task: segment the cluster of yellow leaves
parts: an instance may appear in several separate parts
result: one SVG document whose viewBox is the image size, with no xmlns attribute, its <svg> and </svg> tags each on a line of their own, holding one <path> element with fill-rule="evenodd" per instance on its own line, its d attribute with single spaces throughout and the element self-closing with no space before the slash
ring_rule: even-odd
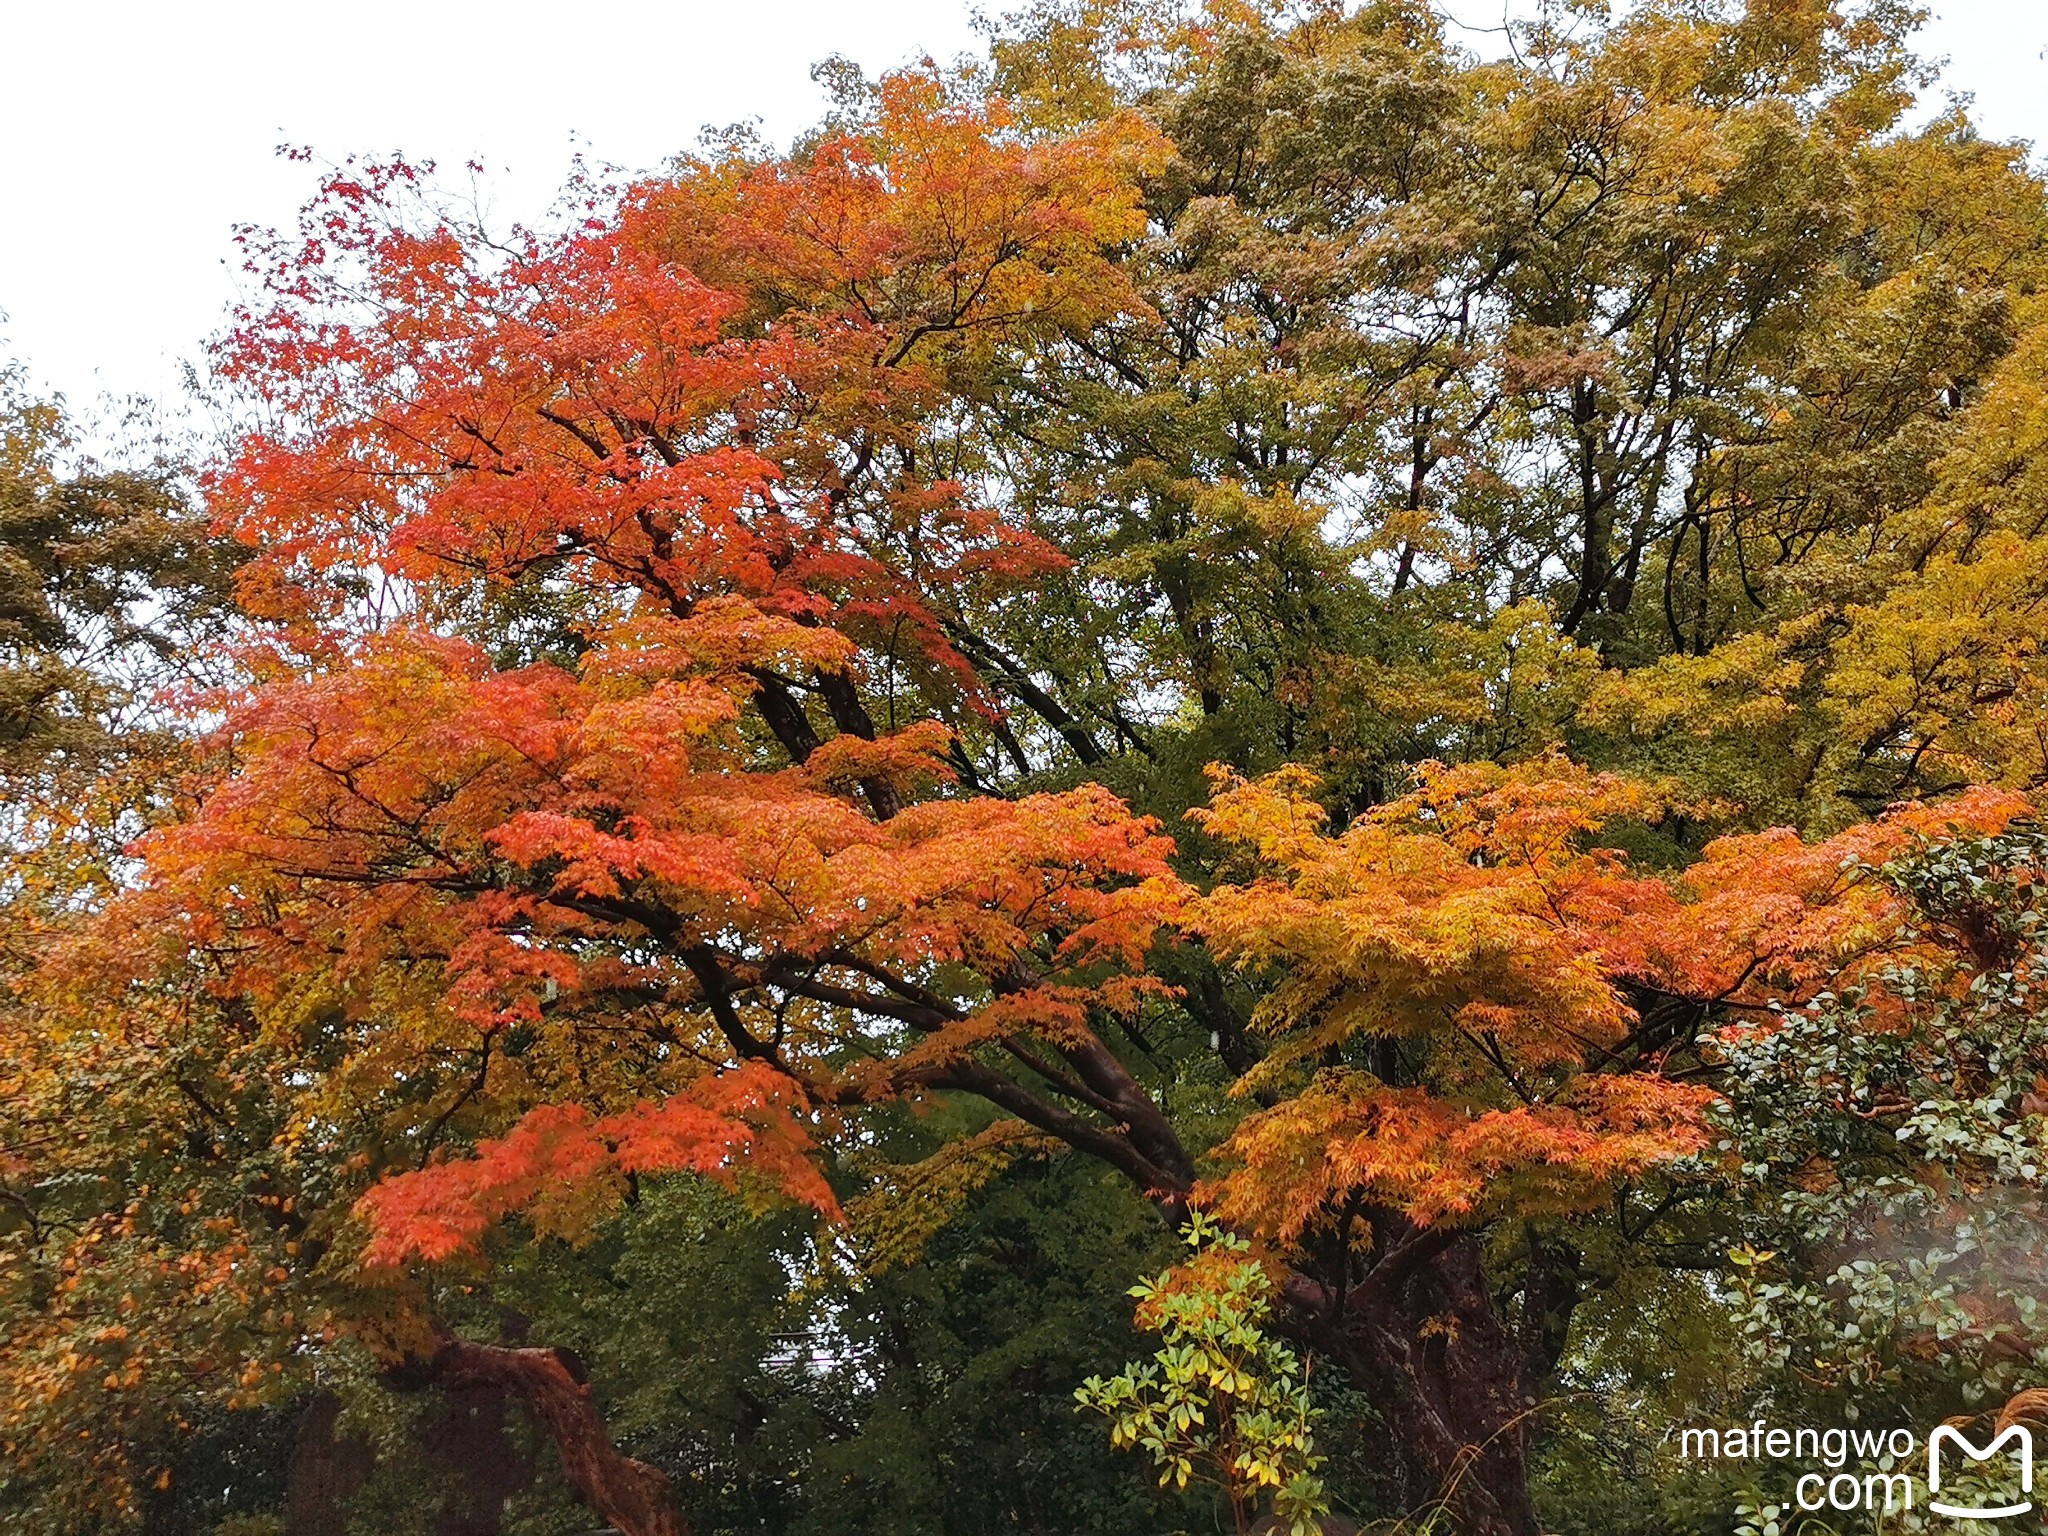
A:
<svg viewBox="0 0 2048 1536">
<path fill-rule="evenodd" d="M 1359 1033 L 1391 1037 L 1446 1031 L 1481 1031 L 1500 1038 L 1532 1065 L 1577 1058 L 1588 1042 L 1612 1041 L 1625 1030 L 1628 1014 L 1607 983 L 1606 957 L 1581 941 L 1587 905 L 1606 901 L 1620 874 L 1618 855 L 1582 847 L 1586 835 L 1623 814 L 1647 815 L 1656 802 L 1646 787 L 1550 761 L 1542 772 L 1508 776 L 1488 765 L 1429 771 L 1416 793 L 1365 814 L 1339 837 L 1327 835 L 1308 772 L 1291 768 L 1254 783 L 1223 781 L 1221 794 L 1194 818 L 1211 834 L 1254 852 L 1263 870 L 1247 883 L 1220 885 L 1193 908 L 1190 925 L 1221 958 L 1273 973 L 1256 1022 L 1279 1042 L 1259 1073 L 1269 1079 Z"/>
<path fill-rule="evenodd" d="M 1668 735 L 1729 744 L 1753 780 L 1736 786 L 1763 810 L 1782 806 L 1829 827 L 1894 796 L 1980 783 L 2025 789 L 2048 783 L 2048 668 L 2041 649 L 2048 594 L 2048 326 L 2037 322 L 2003 363 L 1963 422 L 1955 448 L 1935 467 L 1936 489 L 1923 503 L 1841 550 L 1840 593 L 1769 627 L 1733 637 L 1702 656 L 1674 656 L 1641 671 L 1601 673 L 1582 715 L 1587 723 L 1644 744 Z M 1829 569 L 1815 558 L 1816 581 Z"/>
<path fill-rule="evenodd" d="M 820 348 L 795 374 L 816 402 L 810 467 L 831 484 L 826 434 L 854 422 L 885 437 L 913 430 L 913 413 L 878 414 L 878 399 L 931 400 L 955 369 L 983 360 L 997 340 L 1058 334 L 1142 306 L 1113 248 L 1143 235 L 1145 220 L 1138 177 L 1162 163 L 1167 147 L 1156 129 L 1135 113 L 1116 114 L 1068 135 L 1035 141 L 1016 133 L 1011 111 L 997 99 L 967 100 L 928 68 L 894 73 L 878 83 L 872 114 L 860 127 L 826 135 L 805 155 L 763 164 L 739 155 L 688 165 L 672 183 L 652 188 L 628 228 L 704 281 L 743 298 L 745 323 L 794 325 Z"/>
<path fill-rule="evenodd" d="M 1112 1447 L 1147 1451 L 1159 1468 L 1160 1487 L 1211 1481 L 1221 1489 L 1240 1529 L 1247 1528 L 1268 1499 L 1273 1511 L 1261 1527 L 1293 1536 L 1314 1536 L 1329 1510 L 1313 1428 L 1321 1413 L 1308 1394 L 1305 1369 L 1291 1348 L 1268 1333 L 1276 1286 L 1263 1264 L 1250 1256 L 1251 1244 L 1198 1211 L 1183 1236 L 1192 1253 L 1180 1266 L 1133 1286 L 1138 1326 L 1161 1333 L 1163 1346 L 1149 1362 L 1134 1363 L 1113 1378 L 1089 1378 L 1075 1394 L 1078 1404 L 1109 1417 Z"/>
</svg>

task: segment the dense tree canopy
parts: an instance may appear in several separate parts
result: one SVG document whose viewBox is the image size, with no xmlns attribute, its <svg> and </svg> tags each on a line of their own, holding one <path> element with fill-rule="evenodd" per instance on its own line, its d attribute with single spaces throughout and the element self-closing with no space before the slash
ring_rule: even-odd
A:
<svg viewBox="0 0 2048 1536">
<path fill-rule="evenodd" d="M 1886 0 L 1666 0 L 1525 30 L 1502 62 L 1463 54 L 1421 0 L 1297 8 L 1057 0 L 993 24 L 987 60 L 868 79 L 832 61 L 833 114 L 786 152 L 739 133 L 642 181 L 577 183 L 561 229 L 486 231 L 440 204 L 429 168 L 394 160 L 331 170 L 294 231 L 243 234 L 252 294 L 214 349 L 241 425 L 201 463 L 112 472 L 65 456 L 60 413 L 11 391 L 0 451 L 0 773 L 10 786 L 0 964 L 0 1505 L 24 1531 L 519 1531 L 1104 1532 L 1427 1521 L 1476 1536 L 1732 1529 L 1738 1493 L 1673 1460 L 1662 1430 L 1719 1416 L 2033 1412 L 2048 1375 L 2028 1274 L 2048 1132 L 2037 796 L 2048 779 L 2048 196 L 2020 150 L 1914 106 L 1913 15 Z"/>
</svg>

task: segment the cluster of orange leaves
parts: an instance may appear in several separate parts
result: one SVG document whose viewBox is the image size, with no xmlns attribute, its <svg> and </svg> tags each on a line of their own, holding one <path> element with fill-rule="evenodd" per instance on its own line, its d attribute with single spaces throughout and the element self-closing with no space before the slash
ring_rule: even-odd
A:
<svg viewBox="0 0 2048 1536">
<path fill-rule="evenodd" d="M 946 733 L 924 725 L 871 742 L 841 736 L 800 766 L 756 767 L 738 724 L 748 688 L 734 658 L 836 653 L 838 638 L 730 599 L 703 604 L 690 619 L 644 619 L 606 635 L 577 676 L 546 665 L 500 673 L 469 645 L 410 630 L 365 640 L 336 671 L 261 686 L 229 709 L 223 732 L 237 763 L 193 817 L 144 840 L 151 878 L 93 946 L 102 975 L 149 964 L 162 934 L 215 953 L 220 986 L 293 1028 L 309 992 L 365 1026 L 365 1044 L 348 1075 L 356 1090 L 397 1083 L 425 1054 L 522 1029 L 539 1035 L 505 1092 L 542 1103 L 471 1162 L 443 1163 L 385 1186 L 364 1207 L 380 1234 L 372 1254 L 446 1256 L 510 1211 L 600 1200 L 624 1173 L 686 1168 L 717 1175 L 747 1165 L 822 1210 L 832 1198 L 804 1160 L 803 1116 L 833 1102 L 894 1092 L 903 1069 L 955 1059 L 995 1033 L 1076 1029 L 1089 1007 L 1133 1005 L 1129 975 L 1051 975 L 947 1019 L 888 1060 L 834 1064 L 861 1032 L 858 1001 L 772 1011 L 764 994 L 780 965 L 857 979 L 862 967 L 921 977 L 948 965 L 987 979 L 1034 950 L 1076 969 L 1133 968 L 1177 893 L 1157 830 L 1098 787 L 1018 799 L 930 798 L 879 821 L 842 790 L 845 775 L 943 782 Z M 672 1050 L 604 1090 L 619 1106 L 606 1115 L 550 1102 L 581 1039 L 627 1038 L 645 1021 L 674 1035 Z M 745 1025 L 778 1042 L 778 1071 L 737 1058 L 706 1016 L 708 982 L 693 966 L 712 954 Z"/>
<path fill-rule="evenodd" d="M 933 74 L 913 71 L 887 80 L 872 128 L 825 137 L 803 161 L 718 160 L 611 196 L 592 188 L 586 225 L 569 238 L 486 242 L 404 214 L 418 171 L 405 165 L 353 168 L 332 178 L 299 240 L 251 238 L 251 263 L 275 301 L 247 311 L 221 353 L 221 370 L 301 429 L 252 436 L 210 489 L 237 534 L 263 551 L 244 581 L 251 607 L 330 630 L 347 620 L 342 594 L 319 578 L 370 570 L 428 588 L 474 575 L 512 577 L 561 561 L 581 585 L 644 595 L 678 613 L 711 596 L 743 596 L 760 608 L 918 657 L 941 681 L 975 694 L 973 671 L 945 639 L 930 599 L 980 583 L 1026 583 L 1064 561 L 1046 542 L 965 501 L 957 482 L 883 470 L 884 448 L 918 445 L 951 402 L 945 384 L 961 350 L 1096 318 L 1138 302 L 1108 251 L 1145 227 L 1133 170 L 1158 158 L 1157 138 L 1133 117 L 1044 146 L 1009 138 L 1000 107 L 954 104 Z"/>
<path fill-rule="evenodd" d="M 1943 805 L 1913 805 L 1813 844 L 1784 829 L 1718 839 L 1682 873 L 1639 871 L 1601 838 L 1672 809 L 1654 786 L 1551 759 L 1521 766 L 1426 767 L 1415 792 L 1368 812 L 1339 836 L 1328 835 L 1310 776 L 1294 768 L 1252 784 L 1224 777 L 1213 808 L 1196 814 L 1210 832 L 1243 849 L 1254 870 L 1189 905 L 1187 923 L 1221 959 L 1261 974 L 1267 988 L 1255 1020 L 1274 1047 L 1241 1088 L 1286 1091 L 1279 1104 L 1250 1114 L 1222 1149 L 1228 1171 L 1209 1191 L 1225 1218 L 1294 1238 L 1351 1196 L 1394 1207 L 1421 1223 L 1586 1207 L 1619 1180 L 1704 1149 L 1711 1091 L 1666 1074 L 1666 1063 L 1692 1046 L 1709 1009 L 1756 1010 L 1797 1001 L 1895 954 L 1906 928 L 1896 896 L 1869 871 L 1925 836 L 1992 831 L 2030 810 L 2020 795 L 1981 789 Z M 1360 1068 L 1329 1065 L 1345 1042 L 1360 1036 L 1395 1042 L 1426 1036 L 1434 1043 L 1424 1083 L 1395 1086 Z M 1679 1027 L 1646 1037 L 1646 1007 L 1675 1007 Z"/>
<path fill-rule="evenodd" d="M 809 1158 L 811 1147 L 789 1107 L 789 1080 L 753 1063 L 701 1082 L 692 1093 L 596 1118 L 580 1104 L 550 1105 L 530 1112 L 509 1135 L 479 1144 L 468 1158 L 385 1179 L 364 1198 L 362 1206 L 375 1235 L 365 1258 L 370 1265 L 394 1265 L 413 1255 L 432 1261 L 475 1249 L 491 1226 L 511 1212 L 525 1212 L 537 1231 L 572 1237 L 583 1234 L 594 1197 L 601 1201 L 626 1175 L 690 1171 L 733 1185 L 744 1173 L 836 1217 L 837 1201 Z"/>
</svg>

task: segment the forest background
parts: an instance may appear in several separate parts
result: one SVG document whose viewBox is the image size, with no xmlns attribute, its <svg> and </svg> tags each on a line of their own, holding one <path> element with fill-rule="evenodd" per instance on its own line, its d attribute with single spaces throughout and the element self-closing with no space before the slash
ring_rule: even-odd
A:
<svg viewBox="0 0 2048 1536">
<path fill-rule="evenodd" d="M 59 409 L 10 374 L 0 466 L 0 771 L 7 779 L 0 991 L 0 1513 L 23 1532 L 1131 1531 L 1819 1531 L 1769 1465 L 1681 1460 L 1679 1424 L 2030 1423 L 2048 1401 L 2037 1294 L 2048 1108 L 2048 840 L 2034 819 L 2048 768 L 2048 200 L 2022 149 L 1914 102 L 1937 89 L 1905 5 L 1660 0 L 1620 15 L 1569 6 L 1483 61 L 1422 5 L 1196 8 L 1075 0 L 995 20 L 984 59 L 869 77 L 830 60 L 831 113 L 786 151 L 737 128 L 647 179 L 576 179 L 548 228 L 485 228 L 428 168 L 397 159 L 325 167 L 297 229 L 242 233 L 248 288 L 198 383 L 227 426 L 205 450 L 82 456 Z"/>
</svg>

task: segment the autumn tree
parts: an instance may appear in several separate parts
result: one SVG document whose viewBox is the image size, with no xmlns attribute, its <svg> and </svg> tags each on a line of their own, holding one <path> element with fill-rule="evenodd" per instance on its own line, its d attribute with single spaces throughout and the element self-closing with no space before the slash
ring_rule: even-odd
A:
<svg viewBox="0 0 2048 1536">
<path fill-rule="evenodd" d="M 1007 22 L 986 69 L 833 76 L 835 116 L 786 155 L 741 137 L 645 182 L 575 187 L 580 221 L 560 234 L 476 229 L 403 162 L 341 168 L 292 235 L 244 237 L 259 289 L 217 355 L 253 424 L 206 482 L 213 514 L 248 550 L 234 683 L 198 698 L 185 812 L 140 840 L 136 886 L 33 965 L 8 1066 L 25 1174 L 77 1197 L 24 1271 L 5 1348 L 15 1446 L 48 1468 L 76 1441 L 130 1491 L 190 1404 L 276 1401 L 314 1360 L 352 1358 L 397 1384 L 489 1382 L 524 1399 L 582 1498 L 623 1531 L 680 1530 L 668 1477 L 620 1448 L 555 1340 L 490 1337 L 511 1274 L 605 1232 L 658 1179 L 825 1231 L 816 1262 L 898 1274 L 1017 1159 L 1077 1156 L 1116 1171 L 1175 1230 L 1198 1208 L 1230 1227 L 1278 1289 L 1272 1324 L 1363 1392 L 1386 1427 L 1384 1503 L 1487 1536 L 1534 1531 L 1529 1448 L 1602 1245 L 1659 1262 L 1732 1231 L 1715 1093 L 1769 1083 L 1734 1047 L 1794 1013 L 1854 1033 L 1822 998 L 1914 940 L 1912 890 L 1872 874 L 1926 837 L 2005 837 L 2039 782 L 2032 630 L 2040 184 L 1956 117 L 1900 132 L 1914 72 L 1896 10 L 1662 2 L 1492 64 L 1459 54 L 1424 7 L 1391 1 L 1351 10 L 1054 5 Z M 938 1146 L 907 1164 L 876 1161 L 878 1128 L 922 1112 Z"/>
<path fill-rule="evenodd" d="M 891 690 L 995 717 L 923 603 L 922 588 L 1004 587 L 1054 556 L 906 468 L 933 373 L 908 355 L 915 340 L 1056 321 L 1114 274 L 1078 259 L 1129 216 L 1114 143 L 1045 158 L 991 142 L 988 125 L 902 80 L 879 126 L 931 157 L 930 176 L 881 201 L 868 143 L 832 140 L 802 179 L 807 216 L 843 202 L 862 279 L 900 262 L 911 311 L 898 336 L 857 310 L 753 334 L 738 300 L 705 287 L 658 248 L 669 218 L 646 197 L 590 229 L 506 261 L 448 228 L 385 223 L 412 173 L 399 166 L 334 183 L 323 238 L 276 271 L 278 307 L 250 317 L 225 364 L 305 432 L 254 437 L 213 493 L 264 553 L 244 578 L 246 602 L 275 629 L 244 657 L 253 684 L 222 699 L 228 752 L 197 816 L 147 843 L 153 879 L 71 958 L 74 967 L 172 1009 L 218 1009 L 291 1123 L 262 1137 L 293 1165 L 376 1174 L 425 1160 L 447 1136 L 503 1130 L 476 1158 L 380 1186 L 372 1260 L 451 1255 L 513 1209 L 551 1230 L 575 1230 L 627 1177 L 681 1167 L 761 1181 L 829 1211 L 834 1199 L 803 1155 L 815 1117 L 876 1098 L 958 1084 L 1022 1097 L 974 1048 L 1000 1038 L 1019 1068 L 1063 1085 L 1075 1069 L 1116 1084 L 1114 1056 L 1061 1034 L 1091 1006 L 1130 1008 L 1145 986 L 1088 970 L 1137 956 L 1162 904 L 1162 840 L 1099 789 L 1023 799 L 916 799 L 955 771 L 927 706 L 897 730 L 871 712 Z M 523 1390 L 588 1499 L 627 1529 L 675 1529 L 658 1474 L 616 1455 L 554 1357 L 417 1332 L 410 1342 L 446 1380 L 493 1376 Z M 575 662 L 500 666 L 474 640 L 436 631 L 520 585 L 569 593 L 556 637 Z M 1141 1152 L 1028 1095 L 1025 1109 L 1144 1168 Z M 297 1270 L 320 1263 L 295 1195 L 281 1203 Z M 773 215 L 783 200 L 772 167 L 741 189 Z M 256 1131 L 196 1084 L 194 1099 L 239 1136 Z M 887 657 L 888 682 L 865 694 L 864 645 Z M 843 439 L 869 446 L 876 473 L 834 459 Z M 355 304 L 381 324 L 328 324 L 331 308 Z M 978 254 L 987 270 L 964 287 L 946 266 Z M 448 856 L 436 871 L 414 861 L 437 842 Z"/>
</svg>

